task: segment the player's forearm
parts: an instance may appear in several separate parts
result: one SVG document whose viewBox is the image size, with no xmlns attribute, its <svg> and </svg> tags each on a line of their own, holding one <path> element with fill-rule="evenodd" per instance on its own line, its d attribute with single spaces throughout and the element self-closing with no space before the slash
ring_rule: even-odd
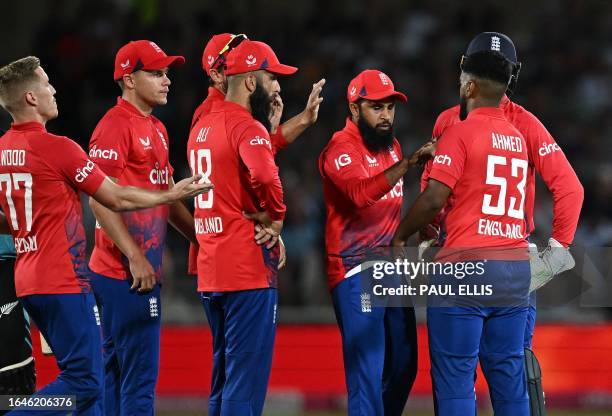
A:
<svg viewBox="0 0 612 416">
<path fill-rule="evenodd" d="M 408 159 L 403 159 L 396 163 L 384 171 L 385 176 L 390 186 L 395 186 L 398 181 L 405 175 L 410 167 L 413 166 Z"/>
<path fill-rule="evenodd" d="M 158 191 L 152 191 L 130 186 L 120 186 L 116 184 L 109 178 L 109 180 L 105 180 L 93 196 L 95 200 L 113 211 L 127 211 L 148 208 L 163 204 L 172 203 L 178 199 L 172 190 Z"/>
<path fill-rule="evenodd" d="M 140 247 L 138 246 L 129 233 L 121 215 L 103 206 L 90 196 L 89 203 L 90 207 L 98 223 L 119 249 L 127 258 L 131 260 L 136 256 L 142 254 Z"/>
<path fill-rule="evenodd" d="M 291 143 L 296 140 L 298 136 L 302 134 L 308 127 L 312 125 L 309 120 L 305 113 L 306 110 L 288 120 L 279 127 L 282 129 L 282 135 L 287 142 L 287 143 Z"/>
<path fill-rule="evenodd" d="M 192 243 L 197 244 L 194 225 L 194 220 L 192 215 L 182 201 L 180 201 L 171 205 L 169 211 L 169 223 L 188 240 Z"/>
</svg>

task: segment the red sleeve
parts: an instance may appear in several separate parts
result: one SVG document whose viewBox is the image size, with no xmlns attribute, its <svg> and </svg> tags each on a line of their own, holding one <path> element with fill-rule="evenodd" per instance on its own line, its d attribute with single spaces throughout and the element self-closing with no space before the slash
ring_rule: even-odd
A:
<svg viewBox="0 0 612 416">
<path fill-rule="evenodd" d="M 363 154 L 355 146 L 350 143 L 340 141 L 331 144 L 325 151 L 322 156 L 321 167 L 321 173 L 330 179 L 339 190 L 352 202 L 358 207 L 363 207 L 372 205 L 392 189 L 395 184 L 389 184 L 384 171 L 373 177 L 369 177 L 366 169 L 363 163 Z"/>
<path fill-rule="evenodd" d="M 92 160 L 108 175 L 116 178 L 120 177 L 126 166 L 129 155 L 131 140 L 129 126 L 125 125 L 122 120 L 116 117 L 105 117 L 100 122 L 94 131 L 90 140 L 89 149 L 89 154 Z"/>
<path fill-rule="evenodd" d="M 84 151 L 78 144 L 67 138 L 63 138 L 54 149 L 60 157 L 54 158 L 52 162 L 66 180 L 73 186 L 89 195 L 93 195 L 101 185 L 106 176 L 98 166 L 93 161 L 89 159 Z"/>
<path fill-rule="evenodd" d="M 189 249 L 188 262 L 188 267 L 187 271 L 188 275 L 197 276 L 197 257 L 199 249 L 199 245 L 194 244 L 190 243 Z"/>
<path fill-rule="evenodd" d="M 524 130 L 523 136 L 528 137 L 528 144 L 529 158 L 553 195 L 553 214 L 552 237 L 566 246 L 570 245 L 574 238 L 584 197 L 584 190 L 575 172 L 558 144 L 540 121 L 530 113 L 527 113 L 529 117 L 528 124 Z"/>
<path fill-rule="evenodd" d="M 436 151 L 436 155 L 433 160 L 431 170 L 429 174 L 429 179 L 434 179 L 444 184 L 453 189 L 463 173 L 467 153 L 465 144 L 461 137 L 453 132 L 445 134 L 443 138 L 439 142 Z"/>
<path fill-rule="evenodd" d="M 434 125 L 432 133 L 432 138 L 436 138 L 440 139 L 444 133 L 447 128 L 455 124 L 459 121 L 458 115 L 458 111 L 457 107 L 453 107 L 446 110 L 439 114 Z M 429 160 L 425 165 L 421 178 L 421 193 L 427 186 L 427 182 L 429 178 L 429 175 L 433 165 L 433 160 Z"/>
<path fill-rule="evenodd" d="M 278 168 L 275 163 L 270 137 L 265 129 L 258 123 L 256 124 L 251 124 L 242 131 L 238 138 L 237 147 L 241 159 L 249 171 L 253 188 L 272 220 L 283 220 L 286 209 L 283 199 L 283 194 L 282 185 L 278 173 Z"/>
<path fill-rule="evenodd" d="M 288 143 L 282 132 L 282 127 L 283 126 L 279 125 L 275 133 L 271 134 L 270 137 L 272 143 L 273 153 L 275 154 L 279 151 L 284 149 L 288 144 Z"/>
</svg>

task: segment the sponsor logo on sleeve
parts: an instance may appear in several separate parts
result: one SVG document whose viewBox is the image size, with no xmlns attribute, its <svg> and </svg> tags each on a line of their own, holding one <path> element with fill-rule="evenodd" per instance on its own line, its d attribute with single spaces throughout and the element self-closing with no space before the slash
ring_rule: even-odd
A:
<svg viewBox="0 0 612 416">
<path fill-rule="evenodd" d="M 262 145 L 266 146 L 271 149 L 271 143 L 269 140 L 259 136 L 256 136 L 249 141 L 250 145 L 254 146 L 258 145 Z"/>
<path fill-rule="evenodd" d="M 118 152 L 113 149 L 102 149 L 97 147 L 97 145 L 94 145 L 90 150 L 88 155 L 92 158 L 102 159 L 109 160 L 118 160 Z"/>
<path fill-rule="evenodd" d="M 77 168 L 76 170 L 75 181 L 78 183 L 82 183 L 88 176 L 93 170 L 96 166 L 94 162 L 90 160 L 88 160 L 85 166 L 81 168 Z"/>
<path fill-rule="evenodd" d="M 542 146 L 540 147 L 538 151 L 539 155 L 543 157 L 544 156 L 548 155 L 554 152 L 561 151 L 561 149 L 558 145 L 557 143 L 542 143 Z"/>
<path fill-rule="evenodd" d="M 337 170 L 339 170 L 343 167 L 347 166 L 353 162 L 348 154 L 341 154 L 336 160 L 335 158 L 335 163 Z"/>
<path fill-rule="evenodd" d="M 439 164 L 446 165 L 450 167 L 452 162 L 452 160 L 450 156 L 446 155 L 436 155 L 433 161 L 434 164 Z"/>
</svg>

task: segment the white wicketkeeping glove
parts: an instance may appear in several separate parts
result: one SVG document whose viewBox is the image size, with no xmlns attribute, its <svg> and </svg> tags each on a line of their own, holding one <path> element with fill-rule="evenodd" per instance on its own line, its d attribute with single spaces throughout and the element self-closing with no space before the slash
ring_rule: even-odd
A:
<svg viewBox="0 0 612 416">
<path fill-rule="evenodd" d="M 565 271 L 570 270 L 575 266 L 575 261 L 569 250 L 556 240 L 550 237 L 548 245 L 544 250 L 538 253 L 537 248 L 534 244 L 529 244 L 531 273 L 530 293 L 540 288 L 546 284 L 557 275 Z"/>
</svg>

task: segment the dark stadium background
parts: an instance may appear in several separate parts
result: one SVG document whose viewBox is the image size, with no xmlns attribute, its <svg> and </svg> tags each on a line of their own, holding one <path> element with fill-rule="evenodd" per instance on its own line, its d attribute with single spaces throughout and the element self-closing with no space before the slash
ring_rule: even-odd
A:
<svg viewBox="0 0 612 416">
<path fill-rule="evenodd" d="M 68 135 L 85 147 L 96 123 L 120 93 L 112 78 L 115 51 L 128 40 L 151 39 L 168 53 L 185 55 L 188 64 L 170 72 L 172 82 L 168 105 L 155 112 L 168 128 L 175 178 L 186 176 L 185 148 L 192 112 L 206 94 L 207 82 L 200 63 L 203 46 L 213 33 L 225 32 L 242 33 L 270 44 L 282 61 L 301 68 L 295 76 L 281 80 L 286 117 L 302 110 L 312 84 L 324 76 L 327 80 L 318 122 L 278 156 L 288 209 L 283 235 L 290 260 L 280 276 L 281 322 L 269 398 L 269 414 L 302 414 L 302 409 L 341 410 L 343 385 L 339 339 L 335 326 L 324 274 L 324 208 L 317 166 L 318 154 L 333 132 L 342 127 L 347 113 L 346 88 L 349 80 L 362 69 L 375 68 L 385 71 L 410 100 L 396 109 L 396 134 L 407 153 L 429 138 L 437 113 L 457 102 L 458 61 L 469 40 L 480 31 L 502 31 L 514 39 L 523 67 L 514 100 L 530 109 L 543 121 L 564 150 L 585 187 L 585 200 L 575 244 L 582 246 L 609 246 L 612 241 L 612 38 L 612 3 L 605 1 L 355 1 L 265 1 L 59 0 L 2 1 L 3 17 L 0 27 L 0 64 L 31 54 L 39 56 L 56 89 L 60 117 L 47 125 L 51 132 Z M 551 406 L 612 410 L 612 329 L 609 309 L 556 307 L 540 310 L 535 346 L 543 352 L 545 385 L 557 386 L 550 397 Z M 159 408 L 185 410 L 188 402 L 201 409 L 208 388 L 210 348 L 204 315 L 195 292 L 195 280 L 185 275 L 187 244 L 171 231 L 165 259 L 163 318 L 166 323 L 159 390 Z M 552 205 L 549 193 L 540 182 L 536 208 L 537 241 L 545 241 L 550 234 Z M 409 405 L 430 414 L 426 345 L 421 341 L 422 363 L 417 389 Z M 408 203 L 417 196 L 417 174 L 413 172 L 406 180 L 405 196 Z M 41 359 L 43 380 L 54 362 Z M 9 127 L 7 114 L 1 113 L 0 128 Z M 93 219 L 86 208 L 88 231 L 93 230 Z"/>
</svg>

